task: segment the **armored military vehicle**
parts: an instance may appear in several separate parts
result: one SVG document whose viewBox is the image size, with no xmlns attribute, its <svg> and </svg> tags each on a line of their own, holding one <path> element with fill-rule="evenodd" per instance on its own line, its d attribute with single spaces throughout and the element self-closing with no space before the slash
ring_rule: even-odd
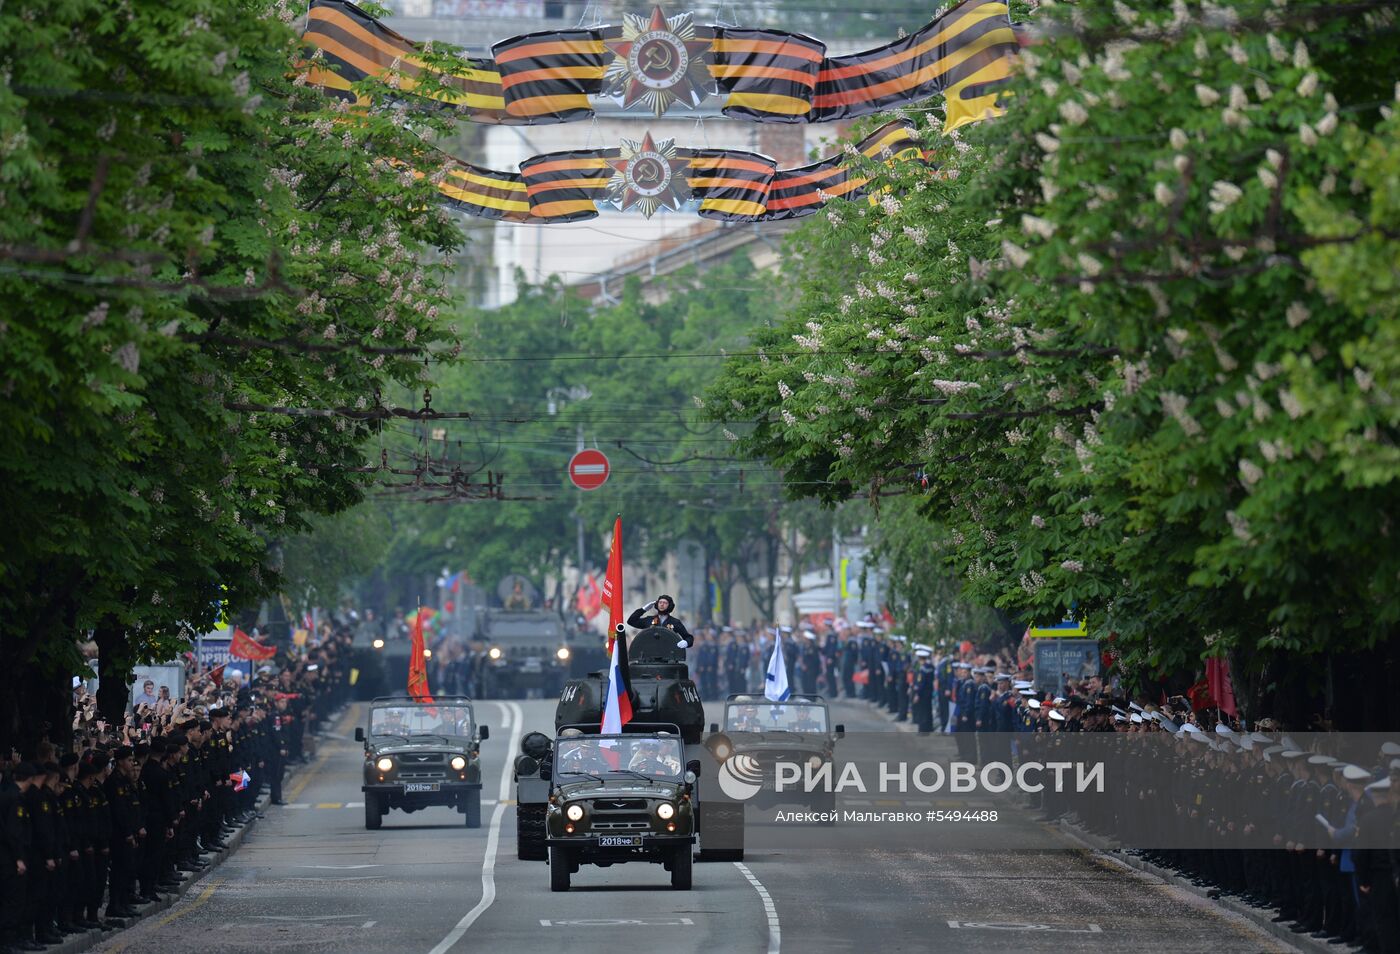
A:
<svg viewBox="0 0 1400 954">
<path fill-rule="evenodd" d="M 479 762 L 479 744 L 489 738 L 489 727 L 476 724 L 471 699 L 457 696 L 439 696 L 431 703 L 400 697 L 375 699 L 371 703 L 366 726 L 355 727 L 355 739 L 364 743 L 363 786 L 366 830 L 380 829 L 384 817 L 392 808 L 410 812 L 433 806 L 453 807 L 464 816 L 465 828 L 480 828 L 481 768 Z"/>
<path fill-rule="evenodd" d="M 831 724 L 828 704 L 822 696 L 813 694 L 792 694 L 784 701 L 773 701 L 760 694 L 730 694 L 726 700 L 723 723 L 712 723 L 705 745 L 720 764 L 736 759 L 733 769 L 739 776 L 761 783 L 760 791 L 745 804 L 768 809 L 794 797 L 777 792 L 774 784 L 775 766 L 778 762 L 796 764 L 814 772 L 833 761 L 835 742 L 846 734 L 844 724 Z M 830 812 L 835 806 L 835 793 L 817 791 L 806 798 L 802 803 L 816 812 Z"/>
<path fill-rule="evenodd" d="M 684 750 L 686 763 L 713 759 L 703 748 L 704 714 L 698 690 L 689 676 L 683 650 L 677 646 L 675 633 L 659 626 L 636 633 L 628 647 L 633 722 L 627 725 L 670 725 L 676 729 Z M 521 860 L 545 860 L 548 856 L 548 810 L 554 782 L 555 742 L 541 732 L 524 735 L 514 771 L 517 797 L 517 853 Z M 742 806 L 724 802 L 715 788 L 714 798 L 702 798 L 699 784 L 691 784 L 691 805 L 697 812 L 701 860 L 741 860 L 743 851 Z M 600 671 L 566 682 L 556 709 L 555 732 L 571 726 L 586 734 L 598 734 L 607 684 L 606 673 Z"/>
</svg>

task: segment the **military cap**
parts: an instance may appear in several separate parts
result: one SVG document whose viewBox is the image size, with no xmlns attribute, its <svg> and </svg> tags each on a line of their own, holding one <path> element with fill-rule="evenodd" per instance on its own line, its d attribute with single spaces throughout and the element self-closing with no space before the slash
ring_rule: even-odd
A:
<svg viewBox="0 0 1400 954">
<path fill-rule="evenodd" d="M 1058 711 L 1052 710 L 1049 714 L 1049 718 L 1060 723 L 1066 721 L 1066 717 Z"/>
<path fill-rule="evenodd" d="M 121 745 L 116 748 L 113 753 L 113 757 L 118 760 L 130 758 L 135 754 L 133 747 L 129 745 Z"/>
<path fill-rule="evenodd" d="M 65 768 L 78 764 L 79 758 L 78 753 L 69 752 L 63 754 L 58 760 L 58 766 Z"/>
<path fill-rule="evenodd" d="M 1337 760 L 1329 756 L 1320 754 L 1308 756 L 1307 763 L 1311 765 L 1317 765 L 1328 766 L 1336 764 Z"/>
<path fill-rule="evenodd" d="M 1372 776 L 1370 772 L 1359 766 L 1348 764 L 1343 766 L 1341 770 L 1344 779 L 1351 781 L 1371 780 Z"/>
<path fill-rule="evenodd" d="M 1019 690 L 1032 688 L 1033 682 L 1026 680 L 1016 680 L 1013 684 L 1014 688 Z"/>
<path fill-rule="evenodd" d="M 61 773 L 61 768 L 57 763 L 50 761 L 42 764 L 41 769 L 44 774 L 51 774 L 56 775 Z"/>
<path fill-rule="evenodd" d="M 1042 703 L 1037 698 L 1028 698 L 1026 703 L 1027 707 L 1036 710 L 1040 710 L 1042 707 Z"/>
<path fill-rule="evenodd" d="M 1392 786 L 1392 778 L 1388 775 L 1378 781 L 1372 783 L 1366 786 L 1366 791 L 1378 791 L 1389 790 Z"/>
<path fill-rule="evenodd" d="M 929 658 L 933 655 L 929 649 L 922 648 L 915 650 L 915 656 L 918 658 Z"/>
<path fill-rule="evenodd" d="M 1142 718 L 1141 714 L 1137 713 L 1132 713 L 1129 721 L 1136 724 L 1140 724 L 1144 723 L 1144 719 Z M 1123 718 L 1121 715 L 1117 718 Z"/>
<path fill-rule="evenodd" d="M 1112 720 L 1116 723 L 1124 723 L 1128 721 L 1126 717 L 1121 714 L 1115 713 Z M 1141 722 L 1140 717 L 1137 721 Z"/>
<path fill-rule="evenodd" d="M 20 762 L 11 772 L 13 779 L 18 782 L 30 779 L 39 774 L 37 767 L 31 762 Z"/>
<path fill-rule="evenodd" d="M 1382 744 L 1380 751 L 1382 755 L 1391 756 L 1400 756 L 1400 743 L 1392 742 L 1389 741 Z"/>
<path fill-rule="evenodd" d="M 1234 736 L 1235 732 L 1231 727 L 1224 723 L 1218 723 L 1215 728 L 1216 733 L 1223 736 Z"/>
<path fill-rule="evenodd" d="M 1023 688 L 1019 690 L 1019 694 L 1024 697 L 1031 698 L 1036 696 L 1035 690 L 1028 688 Z"/>
<path fill-rule="evenodd" d="M 133 746 L 133 753 L 135 757 L 141 757 L 149 754 L 151 750 L 150 742 L 140 741 Z"/>
<path fill-rule="evenodd" d="M 1288 749 L 1280 752 L 1281 757 L 1288 760 L 1294 760 L 1300 758 L 1305 754 L 1303 751 L 1295 749 Z"/>
<path fill-rule="evenodd" d="M 78 774 L 79 778 L 87 778 L 101 773 L 106 766 L 106 761 L 92 761 L 90 762 L 83 762 L 79 767 Z"/>
<path fill-rule="evenodd" d="M 1283 752 L 1285 748 L 1282 744 L 1275 744 L 1270 746 L 1269 746 L 1262 751 L 1265 756 L 1271 756 Z"/>
</svg>

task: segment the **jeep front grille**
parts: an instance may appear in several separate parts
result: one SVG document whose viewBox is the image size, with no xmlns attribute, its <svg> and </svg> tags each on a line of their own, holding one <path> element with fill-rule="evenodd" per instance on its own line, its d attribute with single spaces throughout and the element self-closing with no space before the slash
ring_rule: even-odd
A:
<svg viewBox="0 0 1400 954">
<path fill-rule="evenodd" d="M 591 827 L 595 830 L 617 831 L 622 830 L 646 830 L 650 827 L 648 822 L 644 821 L 633 821 L 629 822 L 617 821 L 595 821 Z"/>
</svg>

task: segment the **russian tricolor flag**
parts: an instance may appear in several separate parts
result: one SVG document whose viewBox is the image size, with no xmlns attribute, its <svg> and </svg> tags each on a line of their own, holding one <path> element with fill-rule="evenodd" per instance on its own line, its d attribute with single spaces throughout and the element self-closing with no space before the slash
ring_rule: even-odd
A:
<svg viewBox="0 0 1400 954">
<path fill-rule="evenodd" d="M 246 789 L 250 783 L 251 779 L 246 770 L 240 770 L 229 775 L 229 780 L 233 782 L 235 791 L 242 791 Z"/>
<path fill-rule="evenodd" d="M 601 734 L 620 734 L 623 726 L 632 720 L 633 714 L 630 699 L 630 674 L 627 661 L 627 642 L 624 627 L 619 624 L 613 646 L 601 724 Z"/>
</svg>

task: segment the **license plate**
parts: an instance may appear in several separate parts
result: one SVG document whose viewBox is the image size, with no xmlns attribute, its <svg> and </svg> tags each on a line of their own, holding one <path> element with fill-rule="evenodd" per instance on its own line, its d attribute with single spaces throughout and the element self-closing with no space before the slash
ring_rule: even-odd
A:
<svg viewBox="0 0 1400 954">
<path fill-rule="evenodd" d="M 642 835 L 605 835 L 598 838 L 599 847 L 640 847 L 642 844 Z"/>
<path fill-rule="evenodd" d="M 436 792 L 440 790 L 440 783 L 414 782 L 408 782 L 403 784 L 405 793 Z"/>
</svg>

